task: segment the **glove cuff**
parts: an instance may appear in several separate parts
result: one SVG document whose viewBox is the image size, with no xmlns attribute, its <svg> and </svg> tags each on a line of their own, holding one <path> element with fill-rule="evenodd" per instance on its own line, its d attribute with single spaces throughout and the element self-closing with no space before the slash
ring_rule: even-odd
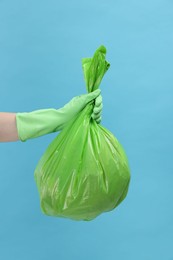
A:
<svg viewBox="0 0 173 260">
<path fill-rule="evenodd" d="M 45 109 L 43 110 L 39 110 L 27 113 L 17 113 L 16 116 L 16 121 L 19 139 L 24 142 L 25 141 L 29 139 L 38 137 L 47 134 L 54 132 L 56 128 L 56 131 L 61 128 L 62 120 L 59 119 L 64 117 L 61 116 L 61 112 L 60 110 L 52 109 Z M 57 121 L 58 123 L 58 128 L 57 125 Z"/>
</svg>

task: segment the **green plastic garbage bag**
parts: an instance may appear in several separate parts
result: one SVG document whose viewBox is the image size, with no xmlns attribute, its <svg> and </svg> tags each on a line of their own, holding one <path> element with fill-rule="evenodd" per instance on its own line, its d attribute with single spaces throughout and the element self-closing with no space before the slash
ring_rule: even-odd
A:
<svg viewBox="0 0 173 260">
<path fill-rule="evenodd" d="M 82 110 L 74 120 L 67 125 L 53 141 L 43 155 L 37 166 L 34 174 L 40 197 L 41 208 L 44 213 L 51 216 L 64 217 L 76 220 L 92 220 L 100 214 L 113 209 L 125 198 L 127 193 L 130 179 L 130 175 L 128 163 L 124 150 L 112 133 L 102 126 L 97 124 L 91 117 L 93 106 L 93 101 Z M 105 73 L 109 67 L 109 63 L 105 60 L 106 50 L 103 45 L 95 51 L 93 58 L 86 58 L 82 60 L 83 71 L 88 92 L 98 89 L 100 83 Z"/>
</svg>

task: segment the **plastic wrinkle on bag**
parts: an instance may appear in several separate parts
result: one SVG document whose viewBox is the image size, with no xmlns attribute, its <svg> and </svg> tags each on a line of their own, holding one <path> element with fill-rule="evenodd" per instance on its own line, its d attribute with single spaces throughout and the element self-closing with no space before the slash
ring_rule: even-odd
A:
<svg viewBox="0 0 173 260">
<path fill-rule="evenodd" d="M 94 104 L 92 100 L 78 115 L 75 119 L 66 126 L 52 142 L 44 153 L 37 166 L 34 174 L 40 197 L 40 202 L 43 213 L 52 216 L 69 218 L 75 220 L 92 220 L 102 213 L 113 210 L 126 197 L 130 180 L 130 173 L 127 158 L 121 145 L 111 132 L 102 126 L 97 124 L 91 117 Z M 82 60 L 82 65 L 86 84 L 88 92 L 92 92 L 98 88 L 104 75 L 108 69 L 110 65 L 105 59 L 106 49 L 104 46 L 100 46 L 96 51 L 93 58 L 86 58 Z"/>
</svg>

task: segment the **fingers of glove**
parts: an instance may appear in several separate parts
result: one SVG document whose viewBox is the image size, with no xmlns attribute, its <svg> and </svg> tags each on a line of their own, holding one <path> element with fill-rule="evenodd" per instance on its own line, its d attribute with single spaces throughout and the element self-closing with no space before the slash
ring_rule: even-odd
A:
<svg viewBox="0 0 173 260">
<path fill-rule="evenodd" d="M 102 101 L 102 97 L 100 94 L 95 100 L 95 105 L 93 110 L 92 117 L 98 124 L 101 122 L 101 114 L 103 106 Z"/>
<path fill-rule="evenodd" d="M 97 119 L 96 120 L 96 121 L 98 125 L 101 121 L 101 116 Z"/>
<path fill-rule="evenodd" d="M 100 96 L 101 91 L 99 90 L 100 89 L 96 90 L 88 94 L 84 94 L 79 96 L 74 97 L 71 101 L 66 104 L 63 108 L 66 112 L 70 114 L 74 114 L 78 113 L 82 109 L 91 101 L 95 99 Z M 99 105 L 100 101 L 100 97 L 97 102 Z"/>
<path fill-rule="evenodd" d="M 100 116 L 101 118 L 101 112 L 97 113 L 92 112 L 94 113 L 92 113 L 92 118 L 95 120 L 99 118 Z"/>
<path fill-rule="evenodd" d="M 103 104 L 102 103 L 97 107 L 95 106 L 93 110 L 93 113 L 96 114 L 100 114 L 102 112 Z"/>
<path fill-rule="evenodd" d="M 97 96 L 98 98 L 101 92 L 100 89 L 98 89 L 88 94 L 85 94 L 74 97 L 70 102 L 70 105 L 74 105 L 78 104 L 80 106 L 84 107 L 86 104 L 95 99 L 97 99 Z"/>
<path fill-rule="evenodd" d="M 86 103 L 87 103 L 95 99 L 99 96 L 101 92 L 100 89 L 98 89 L 88 94 L 86 94 Z"/>
<path fill-rule="evenodd" d="M 101 122 L 101 116 L 102 115 L 98 114 L 97 115 L 93 113 L 91 116 L 98 124 Z"/>
<path fill-rule="evenodd" d="M 102 96 L 100 94 L 95 100 L 95 106 L 98 107 L 102 104 Z"/>
</svg>

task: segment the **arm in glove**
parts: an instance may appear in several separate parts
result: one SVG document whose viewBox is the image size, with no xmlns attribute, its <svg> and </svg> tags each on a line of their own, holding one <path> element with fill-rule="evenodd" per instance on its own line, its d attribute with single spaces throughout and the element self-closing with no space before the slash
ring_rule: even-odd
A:
<svg viewBox="0 0 173 260">
<path fill-rule="evenodd" d="M 92 118 L 96 120 L 97 124 L 101 121 L 102 99 L 100 93 L 100 89 L 85 95 L 78 96 L 74 98 L 62 108 L 58 109 L 47 109 L 39 110 L 28 113 L 17 113 L 16 116 L 17 129 L 19 138 L 21 141 L 25 141 L 29 139 L 34 138 L 50 133 L 57 131 L 62 130 L 66 124 L 82 110 L 90 101 L 95 100 L 95 105 L 93 111 Z"/>
</svg>

